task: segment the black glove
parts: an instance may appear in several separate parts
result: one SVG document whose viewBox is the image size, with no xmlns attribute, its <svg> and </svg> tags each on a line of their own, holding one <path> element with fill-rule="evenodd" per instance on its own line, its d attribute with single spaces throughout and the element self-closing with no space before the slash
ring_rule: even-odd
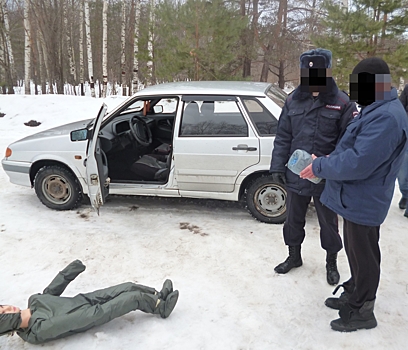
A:
<svg viewBox="0 0 408 350">
<path fill-rule="evenodd" d="M 272 172 L 271 175 L 273 182 L 278 183 L 284 185 L 286 184 L 286 180 L 285 173 L 281 172 Z"/>
</svg>

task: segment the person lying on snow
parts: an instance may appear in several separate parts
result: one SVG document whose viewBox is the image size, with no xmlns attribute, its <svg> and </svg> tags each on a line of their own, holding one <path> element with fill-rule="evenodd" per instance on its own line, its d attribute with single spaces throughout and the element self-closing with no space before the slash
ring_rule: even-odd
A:
<svg viewBox="0 0 408 350">
<path fill-rule="evenodd" d="M 74 297 L 64 297 L 60 296 L 68 285 L 72 281 L 86 268 L 80 260 L 75 260 L 59 273 L 42 293 L 33 295 L 29 299 L 27 309 L 21 311 L 18 307 L 7 305 L 0 305 L 0 336 L 16 332 L 24 340 L 33 344 L 39 344 L 72 335 L 106 323 L 115 318 L 136 310 L 140 310 L 146 313 L 158 314 L 163 318 L 167 318 L 173 310 L 178 300 L 179 292 L 174 290 L 171 280 L 166 280 L 160 293 L 153 288 L 128 282 L 107 288 L 84 294 L 79 294 Z"/>
</svg>

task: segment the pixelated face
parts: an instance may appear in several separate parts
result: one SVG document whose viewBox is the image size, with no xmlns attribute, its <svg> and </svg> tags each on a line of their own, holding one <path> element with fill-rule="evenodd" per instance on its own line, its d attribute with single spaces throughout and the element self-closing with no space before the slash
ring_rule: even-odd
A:
<svg viewBox="0 0 408 350">
<path fill-rule="evenodd" d="M 387 94 L 391 91 L 391 78 L 390 74 L 380 74 L 360 73 L 358 74 L 350 74 L 350 100 L 356 102 L 360 105 L 365 106 L 369 105 L 376 101 L 380 101 L 386 99 Z"/>
<path fill-rule="evenodd" d="M 305 92 L 327 92 L 327 80 L 332 77 L 332 72 L 330 68 L 324 69 L 326 68 L 301 68 L 301 90 Z"/>
</svg>

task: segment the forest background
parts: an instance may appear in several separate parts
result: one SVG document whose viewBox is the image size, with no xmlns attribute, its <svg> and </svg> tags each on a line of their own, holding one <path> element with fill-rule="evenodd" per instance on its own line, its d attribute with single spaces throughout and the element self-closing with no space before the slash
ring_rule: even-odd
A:
<svg viewBox="0 0 408 350">
<path fill-rule="evenodd" d="M 345 0 L 335 1 L 313 0 L 61 0 L 0 0 L 0 93 L 46 94 L 51 93 L 84 95 L 87 88 L 92 96 L 104 97 L 111 94 L 131 95 L 146 86 L 169 81 L 200 80 L 241 80 L 274 82 L 282 88 L 298 86 L 299 80 L 299 56 L 302 52 L 317 47 L 329 48 L 333 53 L 333 75 L 340 87 L 347 90 L 350 72 L 357 62 L 369 56 L 383 57 L 391 67 L 394 86 L 401 87 L 408 76 L 408 0 Z"/>
</svg>

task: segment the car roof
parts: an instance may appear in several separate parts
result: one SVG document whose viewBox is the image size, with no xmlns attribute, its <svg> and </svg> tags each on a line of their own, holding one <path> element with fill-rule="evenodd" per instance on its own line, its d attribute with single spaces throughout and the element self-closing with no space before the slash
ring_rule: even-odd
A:
<svg viewBox="0 0 408 350">
<path fill-rule="evenodd" d="M 168 94 L 172 95 L 177 94 L 190 95 L 194 94 L 225 95 L 238 95 L 257 96 L 264 95 L 267 90 L 272 84 L 271 83 L 240 81 L 187 81 L 183 82 L 179 82 L 165 83 L 147 87 L 137 93 L 138 96 L 162 94 Z"/>
</svg>

